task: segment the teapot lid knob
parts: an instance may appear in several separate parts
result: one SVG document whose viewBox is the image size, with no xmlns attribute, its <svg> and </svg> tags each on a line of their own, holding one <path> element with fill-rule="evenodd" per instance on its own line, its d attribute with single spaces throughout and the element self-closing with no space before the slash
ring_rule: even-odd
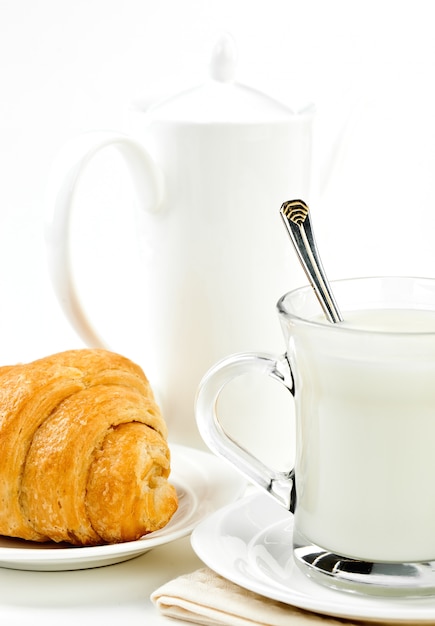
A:
<svg viewBox="0 0 435 626">
<path fill-rule="evenodd" d="M 207 124 L 224 123 L 233 124 L 238 123 L 242 125 L 282 121 L 287 122 L 294 119 L 295 115 L 291 109 L 261 92 L 239 83 L 235 79 L 237 59 L 237 47 L 232 37 L 227 34 L 223 34 L 214 46 L 209 63 L 209 75 L 203 84 L 180 93 L 157 103 L 147 110 L 149 122 L 166 121 L 199 124 Z"/>
<path fill-rule="evenodd" d="M 221 82 L 230 82 L 234 81 L 235 77 L 237 58 L 237 49 L 234 39 L 228 34 L 223 34 L 215 45 L 212 52 L 209 69 L 210 77 L 215 80 Z"/>
</svg>

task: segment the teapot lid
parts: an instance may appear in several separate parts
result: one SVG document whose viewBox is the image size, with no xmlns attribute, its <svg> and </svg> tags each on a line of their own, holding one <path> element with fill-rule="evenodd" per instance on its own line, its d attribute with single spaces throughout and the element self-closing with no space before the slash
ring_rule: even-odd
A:
<svg viewBox="0 0 435 626">
<path fill-rule="evenodd" d="M 235 43 L 229 35 L 223 35 L 213 49 L 209 66 L 209 77 L 203 84 L 169 98 L 151 107 L 148 111 L 153 120 L 164 121 L 200 123 L 266 123 L 287 121 L 296 114 L 293 111 L 282 104 L 261 92 L 236 82 L 235 77 L 237 54 Z"/>
</svg>

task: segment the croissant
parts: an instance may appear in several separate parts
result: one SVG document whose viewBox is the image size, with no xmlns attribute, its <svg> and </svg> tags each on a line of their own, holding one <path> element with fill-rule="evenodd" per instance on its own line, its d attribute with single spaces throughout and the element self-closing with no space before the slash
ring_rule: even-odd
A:
<svg viewBox="0 0 435 626">
<path fill-rule="evenodd" d="M 140 367 L 124 357 L 104 350 L 84 349 L 64 352 L 21 365 L 0 367 L 0 534 L 40 542 L 48 541 L 65 542 L 80 546 L 131 541 L 168 524 L 178 505 L 175 488 L 167 481 L 170 471 L 170 454 L 167 442 L 167 429 L 148 381 Z"/>
</svg>

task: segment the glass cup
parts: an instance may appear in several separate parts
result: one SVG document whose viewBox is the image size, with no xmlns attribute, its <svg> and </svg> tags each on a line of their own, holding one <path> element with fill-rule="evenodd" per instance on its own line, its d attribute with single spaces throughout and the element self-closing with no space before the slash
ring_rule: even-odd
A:
<svg viewBox="0 0 435 626">
<path fill-rule="evenodd" d="M 254 353 L 235 354 L 217 363 L 205 376 L 198 391 L 196 406 L 197 423 L 202 437 L 211 450 L 231 463 L 252 482 L 264 489 L 294 514 L 293 557 L 300 568 L 310 577 L 332 587 L 366 593 L 397 595 L 435 594 L 435 279 L 404 277 L 377 277 L 337 281 L 331 285 L 344 317 L 344 323 L 330 324 L 323 316 L 312 288 L 307 286 L 288 293 L 279 300 L 277 307 L 287 351 L 283 356 Z M 295 466 L 284 472 L 270 468 L 228 435 L 219 422 L 216 406 L 221 390 L 235 377 L 258 371 L 279 381 L 292 393 L 295 409 Z M 268 428 L 266 415 L 263 428 Z"/>
</svg>

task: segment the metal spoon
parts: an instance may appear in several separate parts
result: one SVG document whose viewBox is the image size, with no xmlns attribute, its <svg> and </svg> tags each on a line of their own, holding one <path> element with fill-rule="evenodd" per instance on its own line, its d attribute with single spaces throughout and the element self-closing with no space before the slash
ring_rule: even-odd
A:
<svg viewBox="0 0 435 626">
<path fill-rule="evenodd" d="M 312 286 L 326 316 L 330 322 L 335 323 L 344 321 L 336 303 L 320 259 L 312 230 L 309 212 L 309 208 L 306 203 L 300 200 L 292 200 L 283 203 L 280 210 L 281 215 L 305 272 Z"/>
</svg>

